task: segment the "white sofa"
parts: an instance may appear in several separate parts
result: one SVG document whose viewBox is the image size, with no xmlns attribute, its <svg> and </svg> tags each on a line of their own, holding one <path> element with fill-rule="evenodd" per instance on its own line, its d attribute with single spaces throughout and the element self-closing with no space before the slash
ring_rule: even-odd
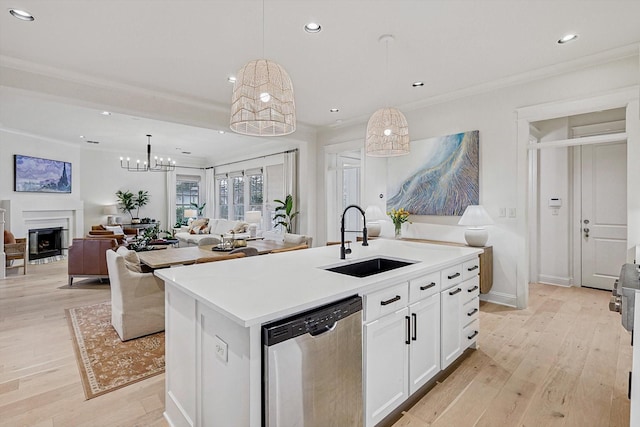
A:
<svg viewBox="0 0 640 427">
<path fill-rule="evenodd" d="M 248 228 L 248 224 L 241 221 L 222 219 L 207 218 L 208 222 L 204 230 L 201 224 L 202 220 L 196 220 L 189 226 L 183 226 L 173 235 L 178 239 L 180 247 L 189 246 L 197 246 L 199 241 L 206 237 L 215 237 L 219 238 L 221 236 L 230 237 L 233 230 L 235 238 L 239 238 L 244 239 L 249 238 Z"/>
<path fill-rule="evenodd" d="M 112 312 L 111 323 L 122 341 L 128 340 L 142 336 L 165 330 L 164 287 L 164 281 L 158 278 L 152 273 L 143 273 L 136 271 L 139 267 L 132 258 L 137 258 L 137 254 L 121 246 L 117 252 L 110 249 L 106 251 L 106 256 L 111 292 L 111 306 Z"/>
</svg>

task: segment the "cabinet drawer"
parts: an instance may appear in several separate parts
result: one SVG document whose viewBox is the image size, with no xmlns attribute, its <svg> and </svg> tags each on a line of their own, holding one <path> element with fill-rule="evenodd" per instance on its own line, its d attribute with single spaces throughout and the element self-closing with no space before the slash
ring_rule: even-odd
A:
<svg viewBox="0 0 640 427">
<path fill-rule="evenodd" d="M 480 265 L 479 258 L 474 258 L 476 259 L 468 261 L 462 264 L 462 273 L 463 277 L 462 280 L 467 280 L 475 276 L 479 275 L 480 269 Z"/>
<path fill-rule="evenodd" d="M 458 265 L 447 268 L 441 271 L 441 285 L 442 289 L 446 289 L 454 285 L 462 282 L 462 264 L 458 264 Z"/>
<path fill-rule="evenodd" d="M 365 313 L 365 321 L 369 322 L 408 305 L 408 282 L 404 282 L 379 291 L 364 295 Z"/>
<path fill-rule="evenodd" d="M 462 344 L 463 350 L 470 346 L 476 343 L 479 332 L 479 320 L 477 319 L 463 329 L 462 342 L 463 340 Z"/>
<path fill-rule="evenodd" d="M 461 285 L 463 292 L 462 300 L 464 304 L 465 303 L 470 300 L 474 298 L 479 296 L 479 275 L 465 281 Z"/>
<path fill-rule="evenodd" d="M 461 314 L 462 318 L 461 325 L 465 326 L 479 318 L 479 297 L 475 297 L 463 305 Z"/>
<path fill-rule="evenodd" d="M 409 280 L 409 293 L 410 303 L 413 303 L 440 292 L 440 272 L 436 272 L 416 279 Z"/>
</svg>

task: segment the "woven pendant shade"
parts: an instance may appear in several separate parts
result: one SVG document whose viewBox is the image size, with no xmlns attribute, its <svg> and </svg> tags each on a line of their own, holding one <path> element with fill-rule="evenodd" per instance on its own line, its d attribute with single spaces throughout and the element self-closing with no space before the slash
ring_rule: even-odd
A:
<svg viewBox="0 0 640 427">
<path fill-rule="evenodd" d="M 233 90 L 230 126 L 233 131 L 241 134 L 257 136 L 279 136 L 293 133 L 296 128 L 296 121 L 293 86 L 289 76 L 282 66 L 272 61 L 264 59 L 252 60 L 239 70 Z"/>
<path fill-rule="evenodd" d="M 375 157 L 387 157 L 404 155 L 410 153 L 410 140 L 407 120 L 403 114 L 398 110 L 394 108 L 383 108 L 376 111 L 370 118 L 368 122 L 366 134 L 366 154 Z"/>
</svg>

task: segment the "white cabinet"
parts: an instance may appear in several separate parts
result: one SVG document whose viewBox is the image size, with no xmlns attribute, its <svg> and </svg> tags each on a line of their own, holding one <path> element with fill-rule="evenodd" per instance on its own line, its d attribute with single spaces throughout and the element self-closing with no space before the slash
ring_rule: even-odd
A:
<svg viewBox="0 0 640 427">
<path fill-rule="evenodd" d="M 392 313 L 370 322 L 364 324 L 365 350 L 364 366 L 365 390 L 365 406 L 366 426 L 374 426 L 408 397 L 408 355 L 409 347 L 406 343 L 409 336 L 408 308 L 404 307 Z"/>
<path fill-rule="evenodd" d="M 436 292 L 433 296 L 412 304 L 409 308 L 411 319 L 411 344 L 409 347 L 409 367 L 410 371 L 409 386 L 409 395 L 413 394 L 417 390 L 424 385 L 440 371 L 440 295 Z"/>
<path fill-rule="evenodd" d="M 373 426 L 378 423 L 413 393 L 425 384 L 440 371 L 440 298 L 439 294 L 440 272 L 433 275 L 428 275 L 412 280 L 408 283 L 404 282 L 365 296 L 365 311 L 366 321 L 364 326 L 365 346 L 365 408 L 366 426 Z M 396 311 L 389 313 L 392 308 Z"/>
<path fill-rule="evenodd" d="M 441 302 L 441 369 L 445 369 L 462 354 L 465 349 L 476 344 L 477 336 L 479 332 L 479 262 L 477 258 L 459 265 L 445 269 L 441 272 L 442 290 L 440 294 Z"/>
</svg>

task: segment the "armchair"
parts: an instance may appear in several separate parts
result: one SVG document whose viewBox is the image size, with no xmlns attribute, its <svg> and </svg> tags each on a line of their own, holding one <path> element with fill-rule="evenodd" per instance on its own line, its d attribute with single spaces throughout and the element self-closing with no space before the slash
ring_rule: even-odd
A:
<svg viewBox="0 0 640 427">
<path fill-rule="evenodd" d="M 23 274 L 27 275 L 26 274 L 28 261 L 27 238 L 16 238 L 14 243 L 5 243 L 4 246 L 7 264 L 6 262 L 6 269 L 19 268 L 23 267 Z M 22 264 L 17 265 L 13 265 L 13 260 L 22 260 Z"/>
<path fill-rule="evenodd" d="M 128 268 L 125 259 L 129 252 L 134 252 L 122 247 L 116 252 L 111 250 L 106 252 L 108 270 L 111 288 L 111 306 L 112 312 L 111 323 L 122 341 L 128 340 L 165 330 L 164 291 L 164 282 L 152 273 L 141 273 Z"/>
<path fill-rule="evenodd" d="M 112 235 L 111 238 L 74 238 L 68 252 L 68 283 L 71 287 L 74 277 L 90 277 L 102 279 L 109 277 L 107 268 L 106 257 L 106 251 L 117 247 L 118 243 Z"/>
</svg>

